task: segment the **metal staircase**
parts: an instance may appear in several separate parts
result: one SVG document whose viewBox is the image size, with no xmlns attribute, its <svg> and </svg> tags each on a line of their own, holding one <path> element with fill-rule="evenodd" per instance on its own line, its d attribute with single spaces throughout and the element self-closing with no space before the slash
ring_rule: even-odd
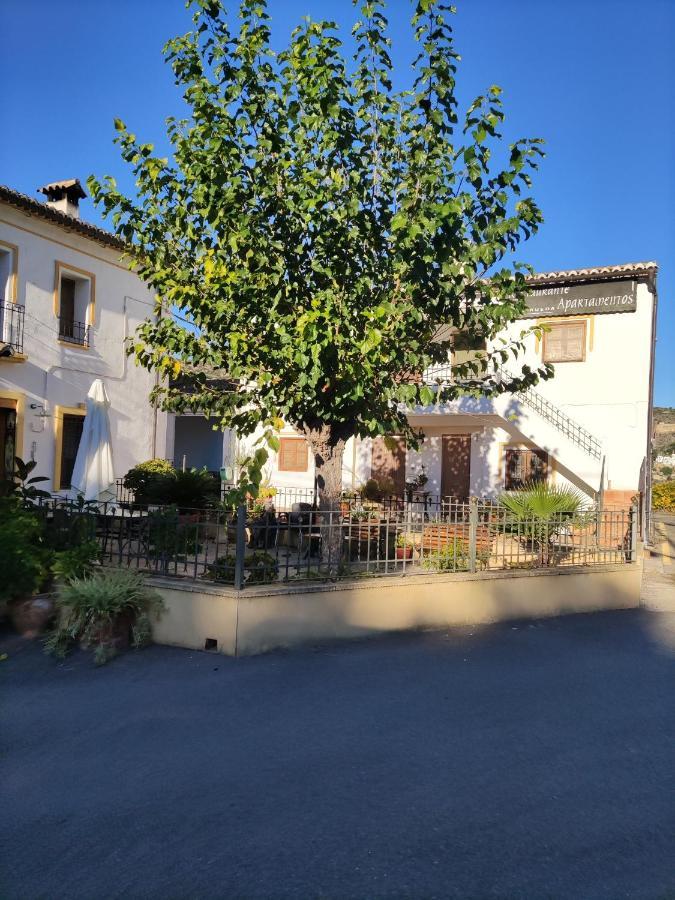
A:
<svg viewBox="0 0 675 900">
<path fill-rule="evenodd" d="M 523 402 L 549 422 L 576 445 L 599 462 L 603 456 L 602 446 L 599 440 L 585 428 L 552 403 L 534 388 L 530 388 L 517 395 Z"/>
<path fill-rule="evenodd" d="M 534 388 L 529 388 L 514 395 L 540 416 L 554 426 L 557 430 L 588 455 L 600 462 L 603 458 L 603 449 L 600 440 L 585 428 Z M 440 364 L 428 368 L 423 375 L 423 381 L 428 384 L 442 385 L 454 381 L 451 364 Z M 514 377 L 508 370 L 501 368 L 498 373 L 506 380 L 512 380 Z"/>
</svg>

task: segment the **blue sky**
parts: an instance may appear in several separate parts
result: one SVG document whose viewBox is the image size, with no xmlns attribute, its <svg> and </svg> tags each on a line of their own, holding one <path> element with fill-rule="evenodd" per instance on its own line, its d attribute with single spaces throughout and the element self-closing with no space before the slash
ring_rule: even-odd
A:
<svg viewBox="0 0 675 900">
<path fill-rule="evenodd" d="M 494 82 L 503 86 L 507 118 L 504 137 L 540 136 L 546 139 L 547 155 L 533 192 L 545 215 L 545 225 L 519 255 L 542 271 L 654 259 L 660 264 L 656 404 L 675 406 L 675 0 L 567 0 L 457 0 L 456 38 L 462 58 L 458 82 L 463 105 Z M 160 54 L 165 39 L 189 29 L 189 18 L 181 0 L 2 0 L 3 49 L 0 59 L 5 128 L 0 147 L 0 182 L 32 195 L 40 184 L 63 178 L 112 173 L 124 188 L 132 189 L 113 143 L 113 117 L 122 118 L 144 140 L 163 145 L 165 116 L 181 112 L 181 100 Z M 355 16 L 350 0 L 269 0 L 275 42 L 281 46 L 302 15 L 334 19 L 345 26 L 345 37 Z M 398 86 L 405 86 L 412 49 L 408 0 L 390 0 L 388 6 Z M 85 201 L 83 217 L 100 223 L 97 211 Z"/>
</svg>

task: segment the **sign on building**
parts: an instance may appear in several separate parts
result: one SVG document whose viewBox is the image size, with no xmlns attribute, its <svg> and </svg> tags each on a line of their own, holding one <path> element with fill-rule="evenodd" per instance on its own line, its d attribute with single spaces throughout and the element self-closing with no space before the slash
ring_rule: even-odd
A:
<svg viewBox="0 0 675 900">
<path fill-rule="evenodd" d="M 543 286 L 531 292 L 526 298 L 528 312 L 523 314 L 520 318 L 533 318 L 570 315 L 632 312 L 636 310 L 636 281 L 597 282 L 581 284 Z"/>
</svg>

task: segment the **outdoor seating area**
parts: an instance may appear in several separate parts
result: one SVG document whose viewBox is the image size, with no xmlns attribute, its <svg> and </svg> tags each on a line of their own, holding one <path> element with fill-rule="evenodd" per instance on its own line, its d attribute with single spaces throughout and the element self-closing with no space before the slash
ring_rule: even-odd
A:
<svg viewBox="0 0 675 900">
<path fill-rule="evenodd" d="M 635 560 L 638 532 L 637 511 L 603 511 L 591 506 L 571 515 L 555 514 L 546 520 L 518 517 L 496 501 L 474 499 L 463 503 L 450 498 L 425 498 L 424 505 L 399 500 L 365 504 L 359 499 L 344 497 L 337 508 L 328 512 L 305 500 L 295 501 L 288 490 L 279 497 L 272 496 L 232 511 L 221 504 L 203 510 L 130 503 L 86 503 L 77 510 L 71 502 L 55 499 L 41 504 L 46 516 L 57 519 L 68 506 L 68 517 L 85 517 L 98 543 L 101 564 L 136 569 L 163 575 L 228 584 L 243 589 L 246 585 L 305 580 L 335 580 L 368 576 L 490 571 L 616 564 Z"/>
</svg>

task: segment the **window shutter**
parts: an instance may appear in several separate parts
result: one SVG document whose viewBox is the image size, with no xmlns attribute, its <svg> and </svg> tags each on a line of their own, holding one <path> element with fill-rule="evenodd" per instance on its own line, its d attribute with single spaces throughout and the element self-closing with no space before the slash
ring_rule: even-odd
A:
<svg viewBox="0 0 675 900">
<path fill-rule="evenodd" d="M 561 362 L 567 362 L 584 361 L 585 357 L 586 337 L 586 321 L 582 322 L 556 323 L 547 325 L 550 330 L 544 335 L 544 346 L 543 361 L 552 363 Z"/>
<path fill-rule="evenodd" d="M 278 457 L 278 467 L 279 471 L 289 471 L 306 472 L 308 469 L 308 446 L 305 438 L 289 438 L 281 437 L 280 441 Z"/>
<path fill-rule="evenodd" d="M 505 448 L 505 490 L 517 490 L 527 483 L 545 481 L 548 476 L 548 456 L 544 451 L 531 449 L 517 448 Z"/>
</svg>

